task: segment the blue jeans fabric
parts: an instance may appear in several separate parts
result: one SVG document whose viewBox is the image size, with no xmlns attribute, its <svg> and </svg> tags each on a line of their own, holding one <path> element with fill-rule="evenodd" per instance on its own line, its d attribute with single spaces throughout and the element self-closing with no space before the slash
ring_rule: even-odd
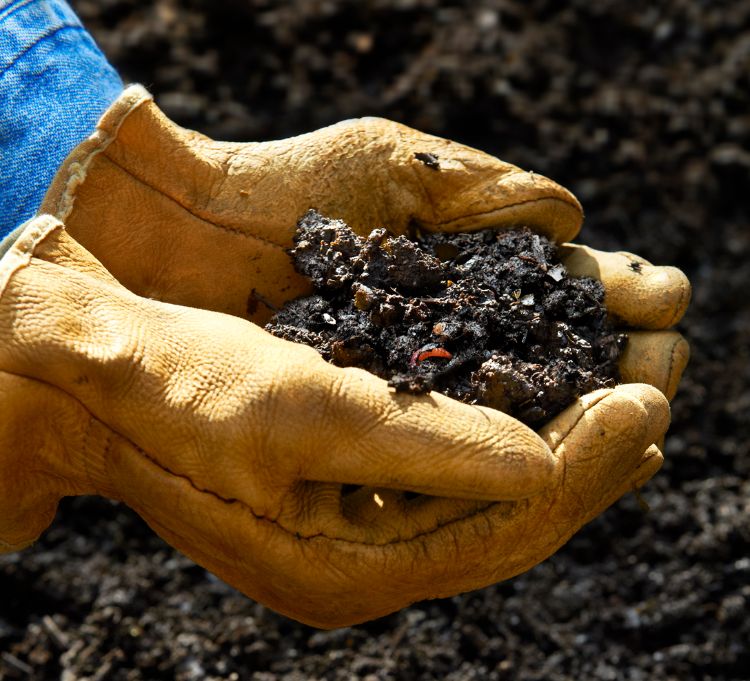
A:
<svg viewBox="0 0 750 681">
<path fill-rule="evenodd" d="M 0 239 L 35 214 L 56 171 L 69 152 L 92 132 L 100 116 L 123 89 L 122 82 L 68 4 L 62 0 L 0 0 Z"/>
</svg>

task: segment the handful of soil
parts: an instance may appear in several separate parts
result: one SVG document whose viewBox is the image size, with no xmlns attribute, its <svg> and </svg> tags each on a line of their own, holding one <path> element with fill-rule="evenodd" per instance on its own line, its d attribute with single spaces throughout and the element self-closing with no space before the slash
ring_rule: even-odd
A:
<svg viewBox="0 0 750 681">
<path fill-rule="evenodd" d="M 420 393 L 435 390 L 464 402 L 489 406 L 509 414 L 534 427 L 543 424 L 585 393 L 615 384 L 619 380 L 618 361 L 628 336 L 614 331 L 607 321 L 603 287 L 596 279 L 571 277 L 558 258 L 555 244 L 525 229 L 510 231 L 484 230 L 472 233 L 427 235 L 415 241 L 376 228 L 366 239 L 358 236 L 344 223 L 310 211 L 299 221 L 291 254 L 297 271 L 311 279 L 317 293 L 287 303 L 265 328 L 275 336 L 312 346 L 327 360 L 339 366 L 359 366 L 387 380 L 398 391 Z"/>
</svg>

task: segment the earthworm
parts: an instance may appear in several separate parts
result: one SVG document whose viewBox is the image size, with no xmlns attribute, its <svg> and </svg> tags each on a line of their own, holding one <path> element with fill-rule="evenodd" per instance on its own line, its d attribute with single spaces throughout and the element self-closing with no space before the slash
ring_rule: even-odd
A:
<svg viewBox="0 0 750 681">
<path fill-rule="evenodd" d="M 452 353 L 441 347 L 435 347 L 435 348 L 423 350 L 421 349 L 414 352 L 411 357 L 410 362 L 410 366 L 414 366 L 418 363 L 428 358 L 435 357 L 450 359 L 452 358 Z"/>
</svg>

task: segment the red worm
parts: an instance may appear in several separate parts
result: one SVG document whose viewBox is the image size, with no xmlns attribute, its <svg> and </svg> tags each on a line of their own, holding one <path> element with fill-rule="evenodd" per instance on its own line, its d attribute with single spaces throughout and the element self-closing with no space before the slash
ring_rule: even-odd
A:
<svg viewBox="0 0 750 681">
<path fill-rule="evenodd" d="M 452 353 L 451 353 L 443 348 L 438 347 L 431 349 L 422 351 L 418 350 L 413 353 L 410 362 L 410 366 L 414 366 L 416 363 L 421 362 L 427 358 L 436 357 L 444 358 L 448 359 L 452 358 Z"/>
</svg>

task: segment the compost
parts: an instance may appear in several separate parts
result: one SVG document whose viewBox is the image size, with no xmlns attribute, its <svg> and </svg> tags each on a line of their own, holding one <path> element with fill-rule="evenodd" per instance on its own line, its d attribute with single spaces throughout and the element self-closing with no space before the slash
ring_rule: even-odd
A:
<svg viewBox="0 0 750 681">
<path fill-rule="evenodd" d="M 374 229 L 366 238 L 357 236 L 343 221 L 326 218 L 311 210 L 299 221 L 291 254 L 296 270 L 311 279 L 316 294 L 287 302 L 266 327 L 273 335 L 315 347 L 325 359 L 337 365 L 362 367 L 385 379 L 398 391 L 421 393 L 436 390 L 461 401 L 496 408 L 537 427 L 560 412 L 577 397 L 602 387 L 612 387 L 619 377 L 616 363 L 628 338 L 608 325 L 602 284 L 592 279 L 570 277 L 557 255 L 557 247 L 546 238 L 526 230 L 498 231 L 487 229 L 471 233 L 425 235 L 416 240 L 390 234 L 383 228 Z"/>
</svg>

